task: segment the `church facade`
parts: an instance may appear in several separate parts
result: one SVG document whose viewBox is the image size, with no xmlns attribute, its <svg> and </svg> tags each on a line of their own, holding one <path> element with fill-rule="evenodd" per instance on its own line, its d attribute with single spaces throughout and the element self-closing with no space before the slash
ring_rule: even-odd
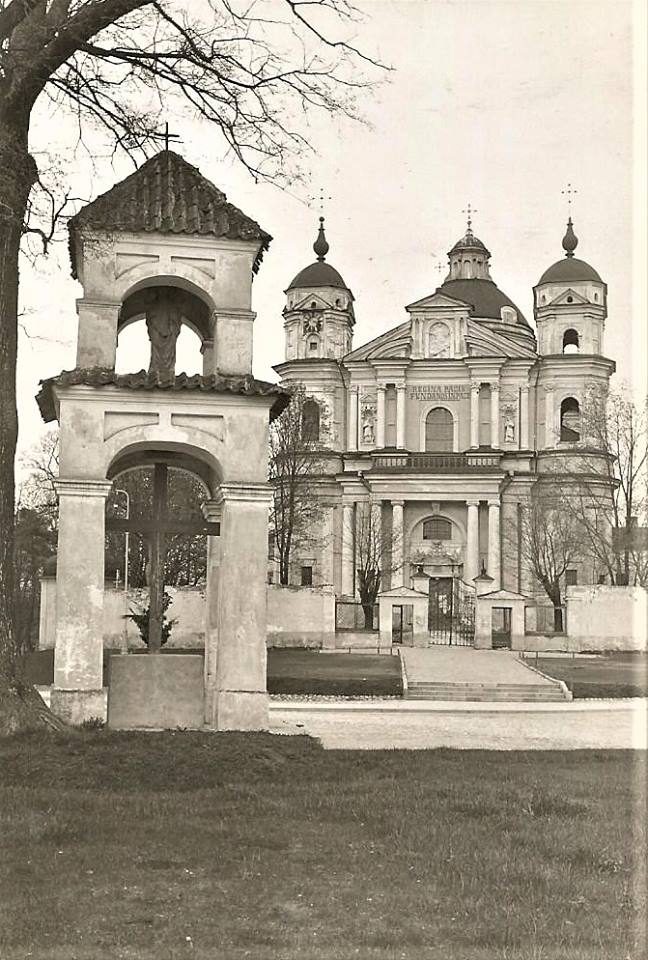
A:
<svg viewBox="0 0 648 960">
<path fill-rule="evenodd" d="M 412 585 L 414 576 L 459 580 L 470 586 L 484 570 L 492 579 L 491 589 L 543 595 L 524 562 L 520 541 L 521 515 L 534 484 L 579 468 L 597 453 L 589 448 L 581 417 L 589 390 L 605 391 L 616 365 L 603 354 L 608 289 L 596 269 L 574 255 L 578 241 L 570 218 L 562 244 L 565 255 L 543 272 L 533 291 L 535 329 L 491 277 L 490 252 L 468 224 L 465 234 L 449 249 L 447 277 L 431 294 L 406 306 L 403 322 L 363 345 L 353 344 L 355 317 L 352 288 L 327 259 L 329 251 L 322 218 L 314 248 L 317 259 L 296 275 L 285 292 L 285 360 L 274 368 L 285 385 L 303 384 L 308 396 L 309 429 L 318 437 L 322 466 L 311 488 L 323 508 L 318 537 L 293 552 L 291 583 L 334 586 L 337 598 L 358 599 L 360 540 L 369 514 L 380 543 L 375 552 L 381 569 L 381 589 Z M 567 572 L 568 583 L 598 582 L 600 573 L 594 561 L 585 557 Z"/>
</svg>

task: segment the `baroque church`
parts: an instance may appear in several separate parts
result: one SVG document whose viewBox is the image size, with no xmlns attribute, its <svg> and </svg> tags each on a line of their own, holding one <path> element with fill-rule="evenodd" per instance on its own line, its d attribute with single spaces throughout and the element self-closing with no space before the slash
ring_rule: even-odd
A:
<svg viewBox="0 0 648 960">
<path fill-rule="evenodd" d="M 337 598 L 357 598 L 359 522 L 369 510 L 381 542 L 376 552 L 384 589 L 411 585 L 415 576 L 473 585 L 474 577 L 488 575 L 489 589 L 539 595 L 543 592 L 524 565 L 520 541 L 521 513 L 535 483 L 582 468 L 597 452 L 589 450 L 580 419 L 589 390 L 605 390 L 616 365 L 603 354 L 608 288 L 595 268 L 574 254 L 578 243 L 570 216 L 562 244 L 564 255 L 542 272 L 533 291 L 535 332 L 518 306 L 497 285 L 491 275 L 491 253 L 473 231 L 469 217 L 465 234 L 449 249 L 447 276 L 431 294 L 406 306 L 403 322 L 367 343 L 354 345 L 354 298 L 351 286 L 330 262 L 323 218 L 313 248 L 317 259 L 298 273 L 287 288 L 284 313 L 285 361 L 274 367 L 284 385 L 303 384 L 308 398 L 304 412 L 305 429 L 318 440 L 323 470 L 313 481 L 313 494 L 323 507 L 319 536 L 296 551 L 290 577 L 293 584 L 333 585 Z M 596 583 L 601 573 L 592 560 L 584 559 L 566 572 L 567 583 Z"/>
</svg>

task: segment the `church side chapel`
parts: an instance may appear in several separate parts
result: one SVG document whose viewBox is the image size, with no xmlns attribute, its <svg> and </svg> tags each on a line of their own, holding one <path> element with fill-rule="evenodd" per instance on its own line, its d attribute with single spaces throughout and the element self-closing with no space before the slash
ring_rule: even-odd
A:
<svg viewBox="0 0 648 960">
<path fill-rule="evenodd" d="M 268 728 L 266 681 L 266 570 L 269 493 L 267 460 L 269 421 L 281 413 L 289 399 L 284 388 L 252 377 L 252 281 L 272 238 L 184 159 L 167 148 L 77 214 L 69 223 L 71 271 L 80 282 L 76 368 L 44 381 L 37 398 L 44 421 L 60 423 L 59 526 L 57 569 L 43 600 L 54 657 L 53 710 L 73 723 L 106 715 L 103 645 L 139 647 L 153 656 L 110 657 L 108 720 L 114 726 L 258 729 Z M 175 615 L 167 587 L 202 582 L 197 629 L 205 653 L 158 657 Z M 148 369 L 140 369 L 142 356 L 129 357 L 131 373 L 115 372 L 118 340 L 129 324 L 144 323 L 151 349 Z M 185 326 L 193 332 L 202 354 L 203 373 L 190 376 L 176 369 L 176 343 Z M 131 606 L 132 592 L 111 589 L 110 580 L 121 573 L 138 592 L 139 605 Z"/>
<path fill-rule="evenodd" d="M 314 248 L 317 259 L 297 274 L 287 288 L 284 313 L 285 360 L 274 368 L 285 385 L 303 384 L 315 409 L 308 414 L 317 429 L 326 472 L 312 485 L 325 513 L 319 547 L 294 552 L 294 584 L 305 567 L 314 585 L 332 584 L 340 607 L 358 601 L 361 529 L 372 514 L 383 545 L 377 550 L 384 594 L 414 590 L 429 597 L 426 643 L 474 642 L 474 593 L 547 598 L 523 560 L 519 541 L 521 517 L 535 484 L 551 484 L 556 476 L 584 469 L 600 455 L 590 444 L 580 422 L 588 391 L 605 391 L 616 364 L 603 354 L 608 289 L 595 268 L 574 255 L 578 244 L 570 215 L 562 244 L 564 256 L 543 271 L 533 291 L 536 334 L 518 306 L 498 287 L 491 274 L 491 253 L 473 231 L 470 206 L 465 234 L 449 249 L 446 277 L 433 293 L 406 306 L 404 321 L 364 345 L 354 346 L 355 304 L 351 286 L 327 259 L 329 249 L 322 218 Z M 568 574 L 572 583 L 597 583 L 600 572 L 594 559 L 584 555 Z"/>
</svg>

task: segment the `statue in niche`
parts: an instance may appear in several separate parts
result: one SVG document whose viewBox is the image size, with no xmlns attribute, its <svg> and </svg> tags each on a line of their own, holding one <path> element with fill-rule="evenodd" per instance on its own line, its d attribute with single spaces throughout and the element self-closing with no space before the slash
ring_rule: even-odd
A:
<svg viewBox="0 0 648 960">
<path fill-rule="evenodd" d="M 362 442 L 369 445 L 375 443 L 375 433 L 374 428 L 376 409 L 374 403 L 364 403 L 361 408 L 362 424 L 361 430 L 362 432 Z"/>
<path fill-rule="evenodd" d="M 515 442 L 515 426 L 514 422 L 511 417 L 506 417 L 504 424 L 504 442 Z"/>
<path fill-rule="evenodd" d="M 510 396 L 502 397 L 502 408 L 503 438 L 505 443 L 514 443 L 516 438 L 517 403 L 514 398 Z"/>
<path fill-rule="evenodd" d="M 177 341 L 182 324 L 181 313 L 179 305 L 171 295 L 158 296 L 146 310 L 146 325 L 151 347 L 151 356 L 148 373 L 175 376 L 176 349 Z"/>
</svg>

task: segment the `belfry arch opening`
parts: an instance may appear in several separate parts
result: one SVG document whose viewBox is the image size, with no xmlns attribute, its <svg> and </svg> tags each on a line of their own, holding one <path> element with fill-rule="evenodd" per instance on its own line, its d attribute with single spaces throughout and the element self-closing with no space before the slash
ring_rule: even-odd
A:
<svg viewBox="0 0 648 960">
<path fill-rule="evenodd" d="M 579 352 L 580 346 L 579 335 L 577 330 L 570 328 L 564 332 L 562 346 L 562 350 L 563 354 L 574 354 Z"/>
<path fill-rule="evenodd" d="M 119 313 L 116 367 L 117 373 L 130 373 L 145 370 L 176 374 L 182 372 L 189 374 L 201 373 L 203 369 L 202 344 L 210 338 L 209 307 L 195 292 L 161 283 L 136 290 L 126 296 Z"/>
</svg>

